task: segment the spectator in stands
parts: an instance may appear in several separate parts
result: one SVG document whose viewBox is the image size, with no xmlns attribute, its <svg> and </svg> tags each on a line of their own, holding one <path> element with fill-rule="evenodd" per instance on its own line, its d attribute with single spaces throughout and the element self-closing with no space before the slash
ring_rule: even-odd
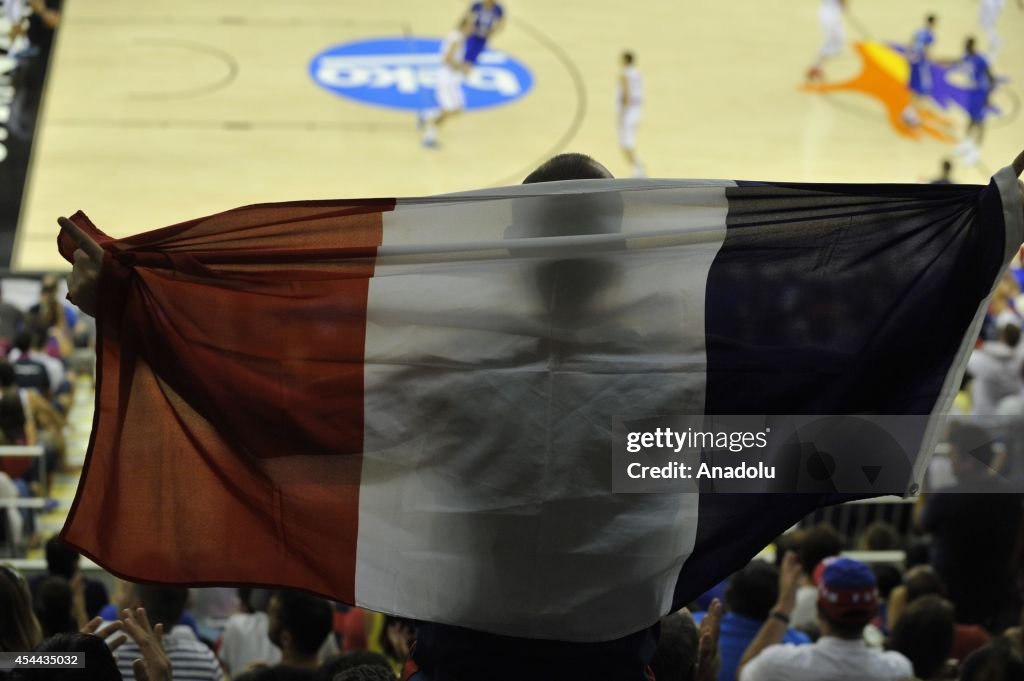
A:
<svg viewBox="0 0 1024 681">
<path fill-rule="evenodd" d="M 341 673 L 357 667 L 379 666 L 394 679 L 388 660 L 382 654 L 366 651 L 356 651 L 332 657 L 320 665 L 314 675 L 314 681 L 332 681 Z"/>
<path fill-rule="evenodd" d="M 998 406 L 1003 399 L 1020 394 L 1024 386 L 1021 376 L 1021 363 L 1016 351 L 1021 335 L 1020 327 L 1011 323 L 1007 323 L 998 328 L 996 340 L 987 342 L 972 352 L 967 365 L 967 370 L 973 378 L 972 385 L 972 413 L 976 415 L 988 416 L 996 414 Z"/>
<path fill-rule="evenodd" d="M 218 655 L 228 675 L 237 675 L 248 670 L 253 664 L 276 665 L 281 661 L 281 650 L 268 638 L 269 618 L 266 611 L 271 592 L 260 589 L 238 588 L 239 599 L 242 605 L 243 612 L 231 615 L 226 624 L 220 640 Z"/>
<path fill-rule="evenodd" d="M 198 639 L 190 627 L 178 624 L 169 627 L 167 623 L 178 623 L 184 611 L 188 597 L 188 589 L 181 587 L 165 587 L 134 584 L 130 590 L 134 608 L 142 608 L 148 615 L 148 620 L 160 625 L 166 630 L 161 642 L 174 672 L 174 681 L 223 681 L 225 677 L 218 661 L 212 650 Z M 136 681 L 132 661 L 143 655 L 144 651 L 136 640 L 126 642 L 118 652 L 118 665 L 125 681 Z"/>
<path fill-rule="evenodd" d="M 7 557 L 20 554 L 23 549 L 25 541 L 24 531 L 25 522 L 19 508 L 12 506 L 0 507 L 0 555 Z M 0 471 L 0 503 L 6 500 L 15 500 L 21 497 L 21 492 L 18 486 L 7 473 Z"/>
<path fill-rule="evenodd" d="M 28 360 L 41 364 L 45 369 L 51 398 L 62 413 L 66 413 L 70 406 L 73 395 L 73 390 L 63 361 L 47 352 L 47 334 L 38 332 L 20 332 L 15 338 L 15 344 L 8 356 L 9 361 L 16 365 L 26 356 Z"/>
<path fill-rule="evenodd" d="M 846 558 L 832 558 L 821 563 L 813 574 L 819 590 L 818 604 L 819 624 L 822 635 L 814 644 L 800 646 L 782 643 L 787 630 L 788 619 L 795 606 L 797 590 L 802 571 L 796 555 L 791 552 L 785 557 L 779 578 L 779 597 L 771 613 L 742 657 L 738 672 L 738 681 L 758 681 L 765 679 L 832 681 L 904 680 L 913 675 L 912 665 L 907 658 L 894 651 L 880 652 L 868 647 L 863 639 L 864 628 L 875 615 L 878 602 L 877 586 L 872 572 L 865 564 Z"/>
<path fill-rule="evenodd" d="M 33 652 L 43 654 L 79 653 L 85 658 L 86 666 L 71 669 L 31 668 L 20 669 L 11 677 L 13 681 L 121 681 L 122 677 L 113 653 L 103 639 L 97 636 L 75 632 L 52 635 L 37 645 Z"/>
<path fill-rule="evenodd" d="M 882 520 L 876 520 L 865 528 L 858 539 L 857 546 L 860 551 L 894 551 L 903 549 L 903 544 L 898 531 L 892 524 Z"/>
<path fill-rule="evenodd" d="M 1024 661 L 1012 648 L 1007 642 L 994 642 L 971 654 L 961 667 L 960 681 L 1018 681 L 1024 678 Z"/>
<path fill-rule="evenodd" d="M 843 539 L 833 527 L 826 523 L 821 523 L 803 532 L 797 552 L 799 561 L 803 568 L 800 588 L 797 593 L 795 607 L 790 617 L 791 627 L 816 634 L 817 620 L 817 608 L 818 590 L 812 579 L 813 571 L 819 563 L 826 558 L 838 555 L 843 548 Z"/>
<path fill-rule="evenodd" d="M 334 681 L 395 681 L 396 677 L 389 671 L 375 665 L 362 665 L 342 672 L 335 677 Z"/>
<path fill-rule="evenodd" d="M 282 590 L 275 592 L 271 598 L 268 610 L 269 620 L 269 639 L 281 650 L 281 662 L 277 665 L 251 671 L 236 677 L 236 681 L 311 681 L 318 666 L 317 653 L 332 630 L 332 609 L 324 599 L 303 593 Z"/>
<path fill-rule="evenodd" d="M 932 534 L 931 564 L 942 578 L 956 607 L 957 620 L 962 623 L 977 623 L 991 631 L 1000 631 L 1018 620 L 1020 605 L 1013 596 L 1011 557 L 1022 518 L 1021 497 L 999 476 L 993 475 L 990 466 L 995 456 L 988 433 L 975 425 L 953 423 L 949 432 L 950 457 L 958 483 L 927 496 L 919 521 L 921 528 Z"/>
<path fill-rule="evenodd" d="M 41 582 L 48 576 L 57 576 L 66 580 L 70 583 L 74 583 L 76 579 L 81 580 L 84 590 L 84 606 L 87 620 L 96 617 L 109 601 L 107 589 L 101 581 L 89 579 L 82 575 L 79 568 L 80 562 L 80 554 L 56 536 L 46 541 L 45 550 L 47 573 L 30 581 L 31 590 L 35 595 Z M 115 610 L 107 619 L 111 620 L 116 619 L 117 614 Z"/>
<path fill-rule="evenodd" d="M 37 439 L 34 421 L 29 417 L 31 413 L 28 395 L 17 386 L 13 367 L 5 361 L 0 361 L 0 445 L 34 445 Z M 30 477 L 34 462 L 31 457 L 0 458 L 0 469 L 16 480 Z"/>
<path fill-rule="evenodd" d="M 954 635 L 954 612 L 952 604 L 938 595 L 926 595 L 916 600 L 906 608 L 891 635 L 888 648 L 901 653 L 911 661 L 914 671 L 914 676 L 922 681 L 929 681 L 935 679 L 950 678 L 950 666 L 946 664 L 951 655 Z"/>
<path fill-rule="evenodd" d="M 650 665 L 655 679 L 671 681 L 692 681 L 696 676 L 698 656 L 698 630 L 694 619 L 685 609 L 662 618 L 660 634 L 657 649 Z"/>
<path fill-rule="evenodd" d="M 39 623 L 33 611 L 31 596 L 27 583 L 19 572 L 8 566 L 0 564 L 0 638 L 0 652 L 19 652 L 30 651 L 40 642 L 42 635 Z"/>
<path fill-rule="evenodd" d="M 79 576 L 73 586 L 66 578 L 51 575 L 39 580 L 35 586 L 34 601 L 34 609 L 45 637 L 76 632 L 87 623 L 88 619 L 85 612 L 84 595 L 84 586 Z"/>
<path fill-rule="evenodd" d="M 698 628 L 689 612 L 684 609 L 663 618 L 660 623 L 660 634 L 656 649 L 648 670 L 657 680 L 680 681 L 714 681 L 720 674 L 719 635 L 724 607 L 719 599 L 714 599 L 704 613 Z"/>
<path fill-rule="evenodd" d="M 749 645 L 754 639 L 765 620 L 769 617 L 772 607 L 778 599 L 779 570 L 773 565 L 756 558 L 730 578 L 725 594 L 726 611 L 720 624 L 719 647 L 721 663 L 718 681 L 734 681 L 740 659 Z M 800 645 L 810 643 L 810 637 L 803 632 L 788 627 L 783 637 L 783 642 Z M 694 619 L 700 622 L 704 613 L 696 613 Z"/>
<path fill-rule="evenodd" d="M 888 612 L 892 591 L 902 583 L 902 574 L 897 567 L 887 564 L 877 564 L 872 566 L 878 585 L 880 600 L 878 617 L 872 622 L 884 636 L 888 632 Z"/>
<path fill-rule="evenodd" d="M 891 596 L 888 617 L 888 630 L 893 631 L 908 606 L 921 598 L 931 595 L 945 597 L 946 589 L 941 578 L 930 565 L 919 565 L 907 571 L 902 584 L 894 589 Z M 950 656 L 961 662 L 973 651 L 986 645 L 992 636 L 981 626 L 956 623 L 954 627 L 954 633 Z"/>
<path fill-rule="evenodd" d="M 25 322 L 25 316 L 22 310 L 16 306 L 3 300 L 0 294 L 0 347 L 5 347 L 13 343 L 14 338 L 17 333 L 22 330 Z"/>
<path fill-rule="evenodd" d="M 15 336 L 14 347 L 7 356 L 14 369 L 17 383 L 20 388 L 33 389 L 48 398 L 51 394 L 51 389 L 60 384 L 51 382 L 52 368 L 42 361 L 37 350 L 33 350 L 33 333 L 22 331 Z M 63 369 L 60 360 L 46 355 L 47 362 L 56 362 L 60 367 L 60 376 L 62 381 Z M 39 332 L 34 332 L 37 337 Z"/>
<path fill-rule="evenodd" d="M 29 309 L 27 330 L 45 334 L 56 342 L 57 352 L 62 357 L 70 356 L 74 350 L 73 335 L 76 327 L 78 314 L 73 306 L 64 303 L 57 298 L 57 277 L 53 275 L 45 275 L 41 280 L 40 301 Z"/>
<path fill-rule="evenodd" d="M 986 314 L 981 336 L 983 341 L 997 340 L 999 330 L 1009 323 L 1021 328 L 1024 324 L 1024 319 L 1016 308 L 1016 301 L 1021 293 L 1020 285 L 1011 273 L 1007 272 L 997 285 L 992 295 Z"/>
</svg>

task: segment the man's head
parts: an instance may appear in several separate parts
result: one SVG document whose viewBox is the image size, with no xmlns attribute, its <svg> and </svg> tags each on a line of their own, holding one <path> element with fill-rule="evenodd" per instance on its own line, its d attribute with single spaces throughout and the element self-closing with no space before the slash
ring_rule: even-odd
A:
<svg viewBox="0 0 1024 681">
<path fill-rule="evenodd" d="M 858 546 L 861 550 L 876 551 L 898 550 L 902 548 L 902 541 L 896 528 L 890 523 L 878 519 L 866 527 L 859 539 Z"/>
<path fill-rule="evenodd" d="M 132 607 L 141 607 L 145 609 L 148 618 L 152 625 L 163 624 L 165 631 L 170 631 L 180 620 L 185 610 L 189 594 L 188 588 L 182 587 L 157 586 L 137 584 L 132 584 L 131 597 Z"/>
<path fill-rule="evenodd" d="M 509 252 L 522 260 L 525 277 L 554 337 L 564 336 L 598 318 L 595 306 L 602 292 L 611 286 L 617 273 L 617 265 L 608 253 L 624 248 L 621 240 L 592 238 L 621 234 L 624 208 L 621 193 L 614 189 L 522 198 L 513 204 L 513 222 L 504 235 L 510 241 Z M 528 184 L 562 181 L 611 179 L 611 173 L 591 157 L 577 153 L 559 154 L 542 164 L 523 181 Z M 523 247 L 513 245 L 516 239 L 537 240 L 542 237 L 552 237 Z M 566 238 L 583 237 L 575 239 L 571 248 Z"/>
<path fill-rule="evenodd" d="M 268 611 L 269 618 L 268 637 L 287 656 L 310 657 L 315 655 L 331 630 L 333 617 L 330 605 L 324 599 L 304 593 L 282 590 L 274 593 L 270 600 Z"/>
<path fill-rule="evenodd" d="M 546 161 L 533 171 L 523 180 L 523 184 L 582 179 L 610 179 L 614 177 L 604 166 L 588 155 L 577 153 L 562 153 Z"/>
<path fill-rule="evenodd" d="M 774 565 L 755 559 L 742 569 L 733 575 L 726 590 L 725 597 L 726 606 L 731 612 L 761 621 L 767 618 L 778 596 L 778 570 Z"/>
<path fill-rule="evenodd" d="M 906 590 L 906 602 L 909 603 L 928 595 L 944 596 L 947 592 L 942 579 L 936 571 L 929 565 L 919 565 L 907 571 L 903 580 L 903 584 Z"/>
<path fill-rule="evenodd" d="M 30 351 L 32 344 L 32 334 L 27 331 L 21 331 L 15 335 L 14 341 L 14 345 L 22 354 L 26 354 Z"/>
<path fill-rule="evenodd" d="M 954 422 L 949 425 L 947 439 L 950 447 L 949 454 L 955 475 L 959 480 L 974 478 L 988 474 L 995 457 L 991 434 L 983 428 L 969 423 Z"/>
<path fill-rule="evenodd" d="M 19 681 L 114 681 L 122 678 L 115 657 L 103 639 L 94 635 L 79 633 L 67 633 L 50 637 L 39 644 L 33 652 L 43 655 L 55 655 L 63 653 L 80 653 L 87 661 L 88 666 L 60 669 L 45 668 L 21 669 L 12 679 Z"/>
<path fill-rule="evenodd" d="M 949 657 L 953 642 L 955 624 L 954 611 L 951 603 L 938 595 L 928 595 L 920 598 L 908 606 L 895 626 L 891 634 L 888 647 L 903 654 L 911 661 L 917 679 L 929 679 L 938 674 Z"/>
<path fill-rule="evenodd" d="M 38 585 L 34 600 L 34 609 L 44 636 L 52 636 L 57 634 L 74 632 L 76 628 L 72 618 L 72 591 L 67 579 L 52 575 L 47 577 Z"/>
<path fill-rule="evenodd" d="M 966 658 L 961 668 L 960 681 L 1018 681 L 1024 677 L 1024 661 L 1011 647 L 1005 640 L 996 639 L 982 648 L 975 651 Z"/>
<path fill-rule="evenodd" d="M 965 53 L 968 55 L 973 55 L 976 49 L 975 45 L 976 45 L 974 37 L 968 37 L 965 42 Z"/>
<path fill-rule="evenodd" d="M 621 58 L 622 64 L 625 66 L 630 66 L 634 64 L 635 60 L 635 54 L 631 51 L 627 50 L 622 53 Z"/>
<path fill-rule="evenodd" d="M 691 681 L 695 678 L 697 670 L 698 632 L 695 622 L 689 612 L 684 610 L 661 618 L 660 634 L 655 654 L 650 663 L 650 667 L 658 681 Z"/>
<path fill-rule="evenodd" d="M 1021 330 L 1019 326 L 1011 323 L 1007 323 L 1000 328 L 999 333 L 999 340 L 1011 348 L 1015 348 L 1019 344 L 1021 336 Z"/>
<path fill-rule="evenodd" d="M 925 17 L 926 24 L 928 28 L 934 28 L 936 24 L 937 18 L 935 14 L 930 14 Z"/>
<path fill-rule="evenodd" d="M 801 539 L 797 551 L 799 559 L 805 573 L 810 576 L 818 564 L 826 558 L 838 555 L 843 547 L 843 539 L 832 526 L 825 523 L 821 523 L 806 530 Z"/>
<path fill-rule="evenodd" d="M 333 657 L 323 663 L 315 672 L 314 681 L 333 681 L 340 674 L 357 667 L 378 666 L 390 673 L 390 667 L 386 657 L 378 653 L 365 650 L 357 650 Z"/>
<path fill-rule="evenodd" d="M 332 681 L 395 681 L 395 676 L 389 669 L 380 667 L 375 665 L 361 665 L 342 672 L 336 675 Z"/>
<path fill-rule="evenodd" d="M 45 554 L 48 572 L 52 575 L 56 575 L 69 580 L 73 578 L 78 571 L 80 557 L 79 553 L 65 543 L 59 537 L 54 536 L 45 544 Z"/>
<path fill-rule="evenodd" d="M 818 589 L 818 612 L 823 634 L 849 639 L 859 639 L 862 635 L 863 629 L 877 613 L 879 597 L 875 575 L 867 565 L 848 558 L 834 557 L 823 560 L 814 570 L 814 580 Z"/>
<path fill-rule="evenodd" d="M 949 159 L 944 159 L 941 164 L 942 172 L 942 176 L 947 178 L 950 176 L 952 169 L 952 163 Z"/>
<path fill-rule="evenodd" d="M 42 277 L 40 281 L 41 287 L 41 298 L 52 300 L 56 299 L 58 281 L 56 275 L 48 274 Z"/>
</svg>

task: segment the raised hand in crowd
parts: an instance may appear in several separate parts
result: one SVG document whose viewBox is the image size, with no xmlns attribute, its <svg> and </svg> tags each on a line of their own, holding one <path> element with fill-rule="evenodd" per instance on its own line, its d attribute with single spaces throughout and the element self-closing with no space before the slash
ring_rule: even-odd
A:
<svg viewBox="0 0 1024 681">
<path fill-rule="evenodd" d="M 171 663 L 164 650 L 161 641 L 164 630 L 163 624 L 157 624 L 156 627 L 151 627 L 144 608 L 122 610 L 124 631 L 136 642 L 143 657 L 133 662 L 133 672 L 137 681 L 171 681 Z"/>
<path fill-rule="evenodd" d="M 698 643 L 697 666 L 695 677 L 695 681 L 716 681 L 719 674 L 718 658 L 720 626 L 724 608 L 720 600 L 715 597 L 700 624 L 698 632 Z"/>
</svg>

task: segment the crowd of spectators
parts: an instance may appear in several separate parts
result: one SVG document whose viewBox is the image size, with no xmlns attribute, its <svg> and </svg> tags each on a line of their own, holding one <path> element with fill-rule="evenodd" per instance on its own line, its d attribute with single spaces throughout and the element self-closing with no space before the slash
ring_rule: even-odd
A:
<svg viewBox="0 0 1024 681">
<path fill-rule="evenodd" d="M 68 463 L 65 429 L 73 401 L 78 376 L 91 375 L 94 329 L 91 318 L 79 314 L 75 308 L 61 299 L 60 281 L 52 274 L 37 280 L 6 281 L 0 289 L 0 446 L 25 445 L 42 447 L 43 456 L 0 456 L 0 498 L 47 498 L 54 479 L 53 472 L 74 470 Z M 10 506 L 0 514 L 0 555 L 17 556 L 43 543 L 34 522 L 35 515 L 31 510 Z M 12 300 L 1 296 L 5 288 L 21 293 Z"/>
<path fill-rule="evenodd" d="M 793 530 L 778 538 L 773 546 L 685 609 L 664 618 L 648 677 L 657 681 L 719 681 L 889 679 L 996 681 L 1024 679 L 1024 628 L 1019 587 L 1024 584 L 1020 498 L 1014 494 L 977 494 L 936 491 L 928 494 L 917 517 L 920 531 L 930 527 L 931 552 L 905 551 L 906 561 L 867 564 L 843 555 L 846 550 L 900 552 L 911 540 L 883 521 L 872 523 L 858 537 L 845 538 L 827 524 Z M 416 638 L 416 623 L 333 603 L 305 593 L 242 588 L 231 594 L 233 612 L 212 628 L 200 621 L 195 590 L 118 582 L 111 595 L 101 582 L 83 578 L 77 553 L 54 538 L 46 546 L 48 573 L 27 580 L 9 566 L 0 569 L 0 651 L 87 652 L 91 657 L 88 677 L 69 670 L 60 679 L 171 679 L 185 681 L 328 681 L 402 678 Z M 946 532 L 958 522 L 940 518 L 961 503 L 969 505 L 971 533 Z M 1005 525 L 1007 549 L 997 553 L 975 542 L 999 523 Z M 9 675 L 10 679 L 52 678 L 28 670 Z M 1002 515 L 986 515 L 985 500 Z"/>
</svg>

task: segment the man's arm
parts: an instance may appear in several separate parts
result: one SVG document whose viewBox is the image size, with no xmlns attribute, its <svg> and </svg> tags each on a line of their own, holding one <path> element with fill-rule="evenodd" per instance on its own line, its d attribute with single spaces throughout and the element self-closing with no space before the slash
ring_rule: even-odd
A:
<svg viewBox="0 0 1024 681">
<path fill-rule="evenodd" d="M 769 616 L 762 625 L 757 634 L 745 651 L 737 667 L 737 679 L 741 679 L 744 667 L 767 647 L 782 642 L 787 631 L 789 618 L 795 606 L 796 598 L 802 567 L 795 552 L 789 550 L 785 555 L 779 574 L 779 592 L 778 599 Z"/>
<path fill-rule="evenodd" d="M 68 283 L 69 290 L 68 299 L 84 312 L 95 318 L 100 275 L 103 259 L 103 248 L 67 218 L 59 217 L 58 222 L 62 230 L 66 230 L 78 245 L 78 249 L 74 252 L 74 264 Z M 1018 177 L 1024 173 L 1024 150 L 1012 162 L 1012 168 Z M 1022 214 L 1024 216 L 1024 182 L 1019 182 Z"/>
</svg>

